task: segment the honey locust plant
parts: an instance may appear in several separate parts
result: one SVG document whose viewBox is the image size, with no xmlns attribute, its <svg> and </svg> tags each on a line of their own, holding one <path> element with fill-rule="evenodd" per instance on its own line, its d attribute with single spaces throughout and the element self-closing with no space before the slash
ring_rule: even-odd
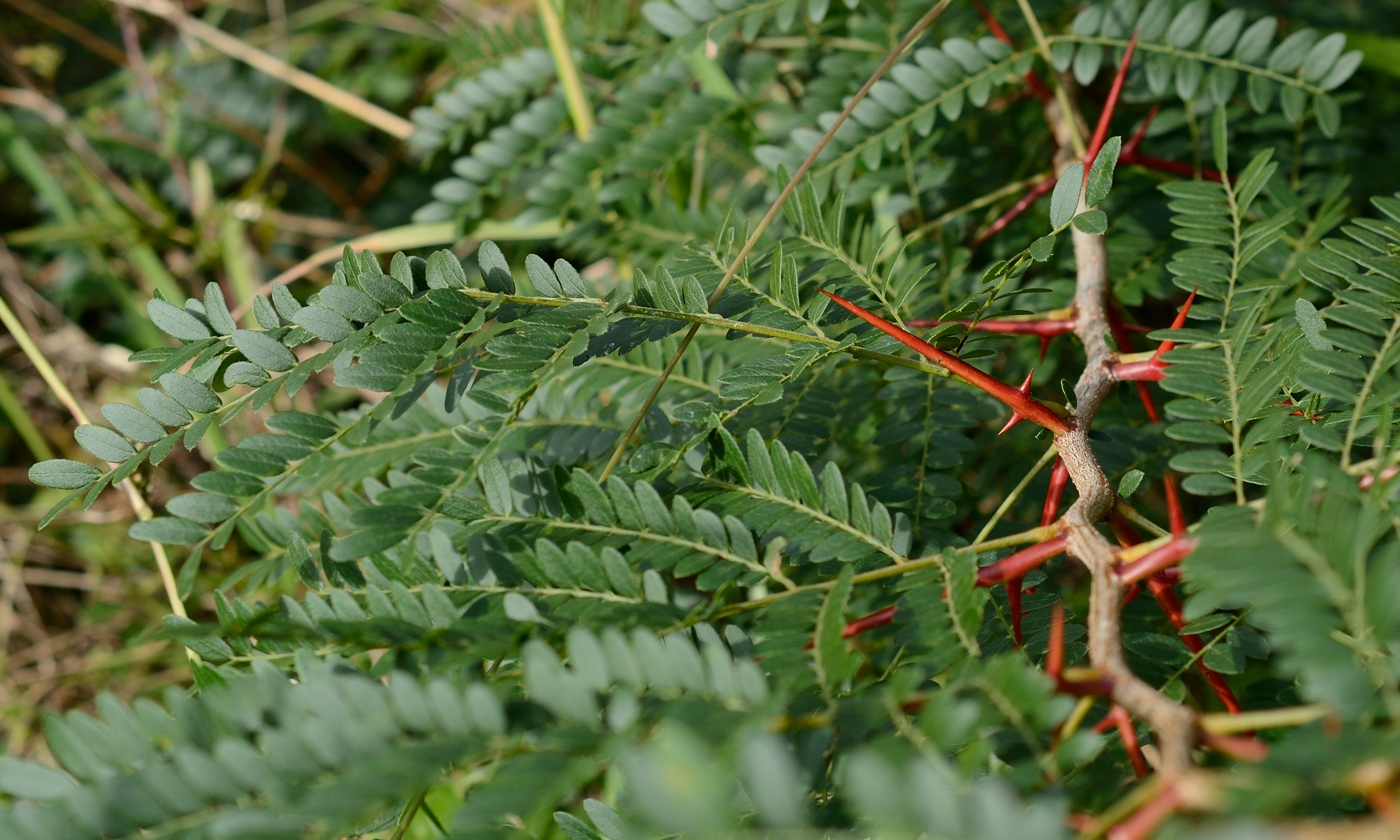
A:
<svg viewBox="0 0 1400 840">
<path fill-rule="evenodd" d="M 175 547 L 164 637 L 189 648 L 195 689 L 47 720 L 48 744 L 62 771 L 6 758 L 0 765 L 0 837 L 335 837 L 378 830 L 398 836 L 623 838 L 793 830 L 793 836 L 1120 837 L 1287 833 L 1303 817 L 1383 832 L 1396 813 L 1400 553 L 1396 513 L 1400 198 L 1349 210 L 1339 111 L 1359 59 L 1340 36 L 1196 2 L 1122 0 L 1074 8 L 1001 4 L 1005 27 L 982 5 L 652 0 L 633 18 L 569 9 L 572 54 L 528 33 L 484 41 L 496 64 L 451 84 L 415 115 L 414 147 L 445 166 L 419 221 L 560 220 L 562 238 L 506 250 L 484 241 L 466 266 L 447 250 L 423 259 L 346 251 L 331 284 L 300 297 L 279 285 L 231 310 L 217 283 L 198 301 L 152 300 L 149 318 L 179 345 L 136 354 L 152 372 L 135 405 L 111 404 L 75 437 L 104 468 L 64 459 L 35 465 L 34 482 L 71 491 L 49 517 L 150 471 L 240 414 L 251 428 L 130 536 Z M 214 592 L 196 591 L 201 562 L 217 551 L 239 570 Z M 356 394 L 350 408 L 315 410 L 311 388 Z"/>
</svg>

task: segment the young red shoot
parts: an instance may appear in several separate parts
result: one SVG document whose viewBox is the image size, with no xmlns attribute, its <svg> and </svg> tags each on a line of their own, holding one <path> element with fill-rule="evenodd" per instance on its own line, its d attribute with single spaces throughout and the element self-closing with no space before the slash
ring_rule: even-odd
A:
<svg viewBox="0 0 1400 840">
<path fill-rule="evenodd" d="M 1058 435 L 1071 430 L 1068 421 L 1039 401 L 1004 383 L 950 354 L 937 348 L 905 330 L 832 293 L 820 290 L 828 297 L 852 313 L 959 377 L 1004 403 L 1023 416 Z"/>
<path fill-rule="evenodd" d="M 1195 287 L 1191 292 L 1169 328 L 1175 330 L 1183 328 L 1199 287 Z M 1159 358 L 1164 354 L 1171 351 L 1177 343 L 1173 340 L 1166 340 L 1161 343 L 1153 358 Z"/>
</svg>

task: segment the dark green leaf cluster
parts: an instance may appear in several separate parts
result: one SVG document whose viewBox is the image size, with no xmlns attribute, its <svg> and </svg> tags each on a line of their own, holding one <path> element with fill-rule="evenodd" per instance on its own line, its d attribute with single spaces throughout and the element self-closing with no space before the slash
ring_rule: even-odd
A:
<svg viewBox="0 0 1400 840">
<path fill-rule="evenodd" d="M 1265 113 L 1277 102 L 1287 122 L 1297 123 L 1310 111 L 1324 135 L 1334 136 L 1340 124 L 1340 103 L 1330 93 L 1346 82 L 1362 63 L 1360 50 L 1345 51 L 1345 36 L 1339 33 L 1322 37 L 1312 28 L 1297 28 L 1275 43 L 1280 24 L 1273 16 L 1250 21 L 1244 9 L 1233 9 L 1214 17 L 1209 1 L 1195 0 L 1180 5 L 1176 0 L 1151 0 L 1142 7 L 1137 0 L 1116 0 L 1086 7 L 1075 18 L 1068 33 L 1052 41 L 1051 54 L 1056 70 L 1071 71 L 1080 84 L 1091 84 L 1104 64 L 1136 33 L 1144 83 L 1154 97 L 1173 93 L 1186 102 L 1226 104 L 1233 98 L 1243 79 L 1247 101 L 1257 113 Z"/>
<path fill-rule="evenodd" d="M 194 691 L 50 719 L 48 737 L 61 770 L 0 758 L 0 835 L 20 837 L 333 837 L 434 827 L 448 837 L 555 836 L 608 839 L 778 831 L 804 836 L 1062 837 L 1068 812 L 1110 813 L 1134 774 L 1133 754 L 1092 730 L 1111 703 L 1067 697 L 1087 674 L 1087 579 L 1073 561 L 1052 560 L 1010 592 L 978 585 L 978 570 L 1042 539 L 1065 506 L 1042 508 L 1051 441 L 1025 426 L 996 438 L 1007 408 L 819 294 L 833 291 L 1006 382 L 1044 402 L 1073 404 L 1084 350 L 1069 336 L 1035 354 L 1010 336 L 1024 320 L 1077 329 L 1074 257 L 1061 236 L 1107 237 L 1112 343 L 1127 357 L 1133 323 L 1161 327 L 1174 286 L 1199 298 L 1183 328 L 1147 333 L 1176 347 L 1144 364 L 1161 373 L 1165 424 L 1147 423 L 1129 399 L 1104 399 L 1090 441 L 1135 523 L 1170 540 L 1161 475 L 1182 472 L 1196 554 L 1185 565 L 1186 616 L 1165 616 L 1143 596 L 1123 605 L 1123 657 L 1149 686 L 1208 715 L 1217 707 L 1195 664 L 1230 677 L 1249 710 L 1325 702 L 1348 739 L 1374 734 L 1363 755 L 1396 766 L 1396 399 L 1400 394 L 1400 198 L 1375 201 L 1382 218 L 1344 221 L 1347 185 L 1334 168 L 1340 87 L 1358 66 L 1340 38 L 1294 28 L 1193 2 L 1115 0 L 1047 18 L 1043 45 L 1028 31 L 1014 48 L 954 4 L 936 41 L 926 34 L 872 87 L 743 261 L 739 245 L 918 8 L 850 0 L 654 0 L 572 26 L 605 33 L 576 51 L 595 124 L 582 138 L 551 57 L 528 36 L 486 45 L 460 80 L 415 114 L 418 149 L 462 148 L 416 221 L 533 225 L 529 247 L 483 241 L 466 264 L 449 250 L 418 257 L 345 252 L 329 283 L 304 297 L 277 285 L 237 316 L 216 283 L 197 301 L 152 300 L 149 320 L 179 345 L 140 353 L 151 383 L 76 431 L 77 444 L 105 467 L 59 458 L 32 467 L 34 483 L 70 492 L 44 521 L 201 443 L 217 423 L 233 438 L 130 536 L 181 547 L 180 595 L 216 568 L 232 568 L 213 596 L 151 633 L 191 651 Z M 1173 161 L 1111 136 L 1098 153 L 1049 172 L 1042 108 L 1016 97 L 1028 72 L 1069 71 L 1084 103 L 1135 31 L 1139 37 L 1123 110 L 1170 98 L 1149 138 Z M 1230 787 L 1254 814 L 1356 810 L 1347 775 L 1360 761 L 1328 747 L 1321 768 L 1296 765 L 1322 735 L 1305 730 L 1260 736 L 1277 750 L 1261 771 L 1300 798 Z M 1045 204 L 989 242 L 997 217 L 1036 184 Z M 1046 676 L 1053 634 L 1063 671 Z"/>
</svg>

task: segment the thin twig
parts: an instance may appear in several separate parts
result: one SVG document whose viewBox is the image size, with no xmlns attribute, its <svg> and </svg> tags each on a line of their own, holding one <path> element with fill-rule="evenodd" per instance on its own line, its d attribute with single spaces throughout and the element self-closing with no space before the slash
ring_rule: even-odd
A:
<svg viewBox="0 0 1400 840">
<path fill-rule="evenodd" d="M 821 137 L 795 172 L 733 259 L 708 301 L 708 306 L 712 308 L 797 186 L 836 133 L 875 84 L 914 41 L 950 4 L 952 0 L 940 0 L 918 20 L 851 99 Z M 601 474 L 600 479 L 605 479 L 614 471 L 632 438 L 669 377 L 700 328 L 696 324 L 688 331 L 622 437 Z"/>
</svg>

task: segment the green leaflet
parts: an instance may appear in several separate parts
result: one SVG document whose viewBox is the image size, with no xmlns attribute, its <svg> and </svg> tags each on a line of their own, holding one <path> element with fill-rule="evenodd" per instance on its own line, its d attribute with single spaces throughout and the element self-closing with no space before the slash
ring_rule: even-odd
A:
<svg viewBox="0 0 1400 840">
<path fill-rule="evenodd" d="M 828 593 L 818 614 L 813 647 L 813 663 L 819 683 L 826 695 L 833 696 L 839 692 L 843 684 L 853 676 L 861 664 L 861 657 L 849 649 L 842 635 L 845 623 L 844 612 L 850 596 L 852 574 L 850 566 L 845 566 L 832 589 Z"/>
</svg>

